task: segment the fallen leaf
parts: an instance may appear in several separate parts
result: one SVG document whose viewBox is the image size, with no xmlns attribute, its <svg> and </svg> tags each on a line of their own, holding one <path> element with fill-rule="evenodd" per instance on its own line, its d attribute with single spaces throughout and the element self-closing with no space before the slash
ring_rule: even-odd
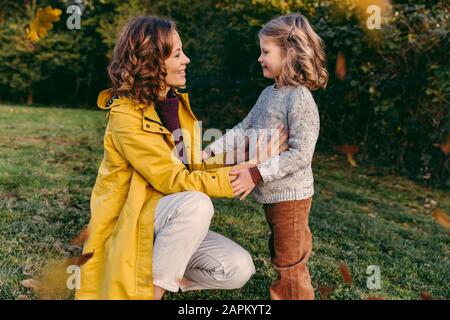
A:
<svg viewBox="0 0 450 320">
<path fill-rule="evenodd" d="M 317 289 L 320 295 L 321 300 L 327 300 L 330 295 L 334 292 L 335 288 L 330 286 L 322 286 Z"/>
<path fill-rule="evenodd" d="M 434 144 L 433 146 L 439 147 L 444 154 L 447 155 L 450 153 L 450 132 L 447 136 L 446 141 L 440 144 Z"/>
<path fill-rule="evenodd" d="M 75 259 L 73 264 L 76 265 L 81 266 L 85 264 L 94 254 L 94 252 L 90 252 L 90 253 L 83 254 Z"/>
<path fill-rule="evenodd" d="M 357 167 L 356 161 L 353 157 L 353 155 L 359 151 L 359 147 L 355 145 L 354 145 L 343 144 L 336 147 L 336 151 L 340 153 L 341 154 L 345 154 L 347 157 L 347 159 L 352 167 Z"/>
<path fill-rule="evenodd" d="M 369 296 L 364 300 L 384 300 L 384 298 L 376 296 Z"/>
<path fill-rule="evenodd" d="M 89 232 L 87 227 L 85 227 L 76 238 L 73 239 L 71 243 L 73 245 L 83 245 L 84 243 L 87 239 L 89 235 Z"/>
<path fill-rule="evenodd" d="M 449 219 L 447 215 L 442 209 L 436 208 L 434 210 L 433 208 L 432 214 L 433 218 L 442 226 L 448 229 L 449 227 L 450 229 L 450 223 Z"/>
<path fill-rule="evenodd" d="M 434 300 L 434 298 L 428 293 L 424 291 L 423 290 L 420 294 L 422 300 Z"/>
<path fill-rule="evenodd" d="M 342 262 L 339 266 L 339 270 L 340 269 L 343 281 L 348 284 L 352 284 L 352 277 L 349 269 L 348 266 L 343 263 Z"/>
<path fill-rule="evenodd" d="M 357 165 L 355 159 L 354 159 L 352 154 L 347 154 L 347 159 L 351 166 L 353 167 L 357 167 Z"/>
<path fill-rule="evenodd" d="M 38 290 L 40 286 L 40 281 L 35 279 L 28 279 L 21 281 L 21 284 L 26 288 L 32 289 L 34 290 Z"/>
</svg>

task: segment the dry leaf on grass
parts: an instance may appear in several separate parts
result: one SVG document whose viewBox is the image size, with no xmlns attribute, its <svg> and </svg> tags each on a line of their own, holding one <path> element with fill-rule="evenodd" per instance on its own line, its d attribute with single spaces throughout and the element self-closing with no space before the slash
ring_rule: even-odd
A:
<svg viewBox="0 0 450 320">
<path fill-rule="evenodd" d="M 335 288 L 331 286 L 322 286 L 317 289 L 320 295 L 320 299 L 323 300 L 327 300 L 330 295 L 334 292 Z"/>
<path fill-rule="evenodd" d="M 351 273 L 347 265 L 343 263 L 342 262 L 339 266 L 339 270 L 340 269 L 343 281 L 348 284 L 352 284 L 352 278 Z"/>
<path fill-rule="evenodd" d="M 441 209 L 437 208 L 432 211 L 432 215 L 435 220 L 442 226 L 448 229 L 449 227 L 450 229 L 450 222 L 448 217 L 445 211 L 444 211 Z"/>
<path fill-rule="evenodd" d="M 422 300 L 434 300 L 434 298 L 428 293 L 424 291 L 423 290 L 420 294 Z"/>
<path fill-rule="evenodd" d="M 371 295 L 365 298 L 367 299 L 364 300 L 385 300 L 384 298 L 377 296 L 371 296 Z"/>
<path fill-rule="evenodd" d="M 352 167 L 357 167 L 357 165 L 356 161 L 353 156 L 355 154 L 359 152 L 359 147 L 355 145 L 354 145 L 343 144 L 336 147 L 336 150 L 338 153 L 346 155 L 348 161 Z"/>
<path fill-rule="evenodd" d="M 84 243 L 87 239 L 89 235 L 89 232 L 87 227 L 85 227 L 76 238 L 73 239 L 71 243 L 73 245 L 77 245 L 79 246 L 84 244 Z"/>
<path fill-rule="evenodd" d="M 24 287 L 29 289 L 38 290 L 40 286 L 40 281 L 35 279 L 30 279 L 32 278 L 21 281 L 21 283 Z"/>
</svg>

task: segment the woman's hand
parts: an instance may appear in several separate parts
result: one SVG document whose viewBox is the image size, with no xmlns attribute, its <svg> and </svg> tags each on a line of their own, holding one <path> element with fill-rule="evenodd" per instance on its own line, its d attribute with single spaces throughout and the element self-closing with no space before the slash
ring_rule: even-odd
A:
<svg viewBox="0 0 450 320">
<path fill-rule="evenodd" d="M 239 166 L 234 166 L 229 174 L 234 196 L 240 196 L 240 200 L 244 199 L 248 196 L 255 186 L 249 170 L 248 168 L 239 168 Z M 231 180 L 233 176 L 234 180 Z"/>
</svg>

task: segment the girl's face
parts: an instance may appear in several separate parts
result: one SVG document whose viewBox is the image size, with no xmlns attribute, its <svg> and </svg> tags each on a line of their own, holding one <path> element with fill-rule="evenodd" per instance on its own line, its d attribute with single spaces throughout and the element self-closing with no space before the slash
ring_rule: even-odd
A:
<svg viewBox="0 0 450 320">
<path fill-rule="evenodd" d="M 261 63 L 262 68 L 264 77 L 276 80 L 281 74 L 282 70 L 282 66 L 284 61 L 284 56 L 281 48 L 274 43 L 274 42 L 269 39 L 260 36 L 260 46 L 261 54 L 258 59 L 258 62 Z"/>
<path fill-rule="evenodd" d="M 179 35 L 177 31 L 172 32 L 172 40 L 173 46 L 172 51 L 169 57 L 165 60 L 165 64 L 167 75 L 165 79 L 166 85 L 167 86 L 165 94 L 169 91 L 170 88 L 183 87 L 186 85 L 186 66 L 190 63 L 190 59 L 185 55 L 182 49 L 182 43 Z"/>
</svg>

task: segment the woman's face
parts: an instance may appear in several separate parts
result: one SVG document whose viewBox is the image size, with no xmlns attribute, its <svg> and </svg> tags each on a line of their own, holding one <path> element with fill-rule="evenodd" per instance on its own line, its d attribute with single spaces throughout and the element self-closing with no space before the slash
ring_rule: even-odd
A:
<svg viewBox="0 0 450 320">
<path fill-rule="evenodd" d="M 284 61 L 283 53 L 280 47 L 276 45 L 273 41 L 263 38 L 265 37 L 260 37 L 260 47 L 261 53 L 257 61 L 262 65 L 263 73 L 264 77 L 272 79 L 277 79 L 281 75 L 282 69 L 283 59 Z"/>
<path fill-rule="evenodd" d="M 179 35 L 177 31 L 172 32 L 172 40 L 173 46 L 172 51 L 169 57 L 165 61 L 167 75 L 165 79 L 167 88 L 166 93 L 170 88 L 183 87 L 186 85 L 186 66 L 190 63 L 190 59 L 185 55 L 182 49 L 182 43 Z"/>
</svg>

